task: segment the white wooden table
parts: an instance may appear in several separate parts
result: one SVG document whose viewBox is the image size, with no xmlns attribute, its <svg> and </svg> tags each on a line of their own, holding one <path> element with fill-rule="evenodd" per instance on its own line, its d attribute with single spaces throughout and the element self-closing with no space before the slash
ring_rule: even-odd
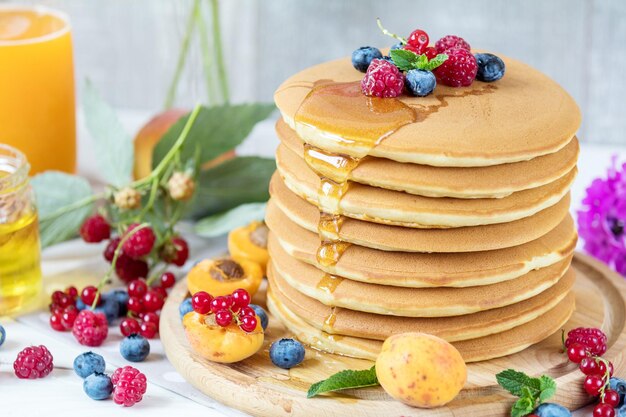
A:
<svg viewBox="0 0 626 417">
<path fill-rule="evenodd" d="M 116 412 L 139 417 L 163 415 L 174 411 L 179 415 L 202 415 L 207 417 L 244 416 L 240 412 L 229 409 L 200 393 L 182 379 L 168 362 L 158 341 L 151 341 L 151 354 L 145 362 L 134 365 L 148 376 L 148 389 L 143 401 L 130 409 L 117 406 L 111 400 L 96 402 L 88 398 L 83 392 L 81 379 L 75 375 L 72 369 L 73 358 L 87 350 L 76 342 L 71 334 L 54 332 L 48 325 L 48 313 L 39 311 L 13 319 L 0 318 L 0 322 L 7 329 L 7 340 L 0 350 L 0 414 L 8 416 L 19 415 L 55 417 L 53 416 L 107 416 Z M 72 241 L 45 250 L 43 255 L 44 283 L 48 290 L 60 288 L 72 284 L 78 287 L 89 281 L 94 282 L 105 266 L 101 259 L 102 245 L 86 245 L 79 241 Z M 615 149 L 604 147 L 583 145 L 579 166 L 580 173 L 572 191 L 573 213 L 584 195 L 585 187 L 597 176 L 603 175 L 610 162 L 611 155 L 617 153 L 626 159 L 626 149 Z M 39 380 L 18 380 L 13 373 L 12 364 L 19 350 L 30 344 L 45 344 L 54 356 L 55 369 L 49 377 Z M 271 155 L 277 143 L 273 133 L 273 121 L 260 123 L 250 137 L 242 146 L 240 153 Z M 121 337 L 118 328 L 112 328 L 110 336 L 102 347 L 94 349 L 106 358 L 110 373 L 116 367 L 128 364 L 117 351 Z M 225 248 L 224 239 L 204 240 L 195 238 L 192 242 L 192 258 L 196 259 L 224 252 Z M 97 180 L 97 175 L 88 168 L 93 166 L 86 141 L 80 141 L 80 169 L 82 173 Z M 146 119 L 144 114 L 125 112 L 122 117 L 132 133 Z M 590 409 L 577 411 L 574 415 L 579 417 L 590 415 Z"/>
</svg>

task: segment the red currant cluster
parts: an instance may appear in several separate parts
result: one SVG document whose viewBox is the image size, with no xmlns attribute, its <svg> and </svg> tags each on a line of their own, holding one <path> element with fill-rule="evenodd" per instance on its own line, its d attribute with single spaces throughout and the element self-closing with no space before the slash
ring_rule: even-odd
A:
<svg viewBox="0 0 626 417">
<path fill-rule="evenodd" d="M 128 316 L 120 322 L 120 331 L 124 336 L 128 336 L 134 333 L 139 334 L 149 339 L 154 338 L 158 332 L 160 317 L 160 312 L 168 295 L 167 290 L 174 286 L 176 279 L 174 274 L 170 272 L 164 272 L 160 277 L 159 282 L 151 287 L 150 283 L 143 279 L 136 279 L 130 282 L 127 287 L 127 291 L 129 296 L 127 303 Z"/>
<path fill-rule="evenodd" d="M 71 330 L 74 323 L 78 315 L 79 311 L 76 307 L 76 303 L 78 296 L 78 290 L 72 286 L 63 291 L 55 291 L 51 297 L 51 303 L 49 307 L 51 314 L 49 321 L 50 325 L 54 330 L 61 331 L 66 331 Z"/>
<path fill-rule="evenodd" d="M 579 364 L 579 369 L 585 374 L 584 389 L 589 395 L 600 398 L 593 411 L 593 417 L 612 417 L 616 416 L 615 407 L 619 406 L 620 398 L 617 391 L 610 389 L 610 379 L 614 371 L 612 363 L 600 357 L 607 351 L 607 337 L 601 330 L 593 328 L 577 328 L 568 332 L 567 338 L 564 342 L 569 360 L 574 363 Z"/>
<path fill-rule="evenodd" d="M 234 322 L 242 330 L 248 333 L 253 332 L 257 326 L 257 319 L 255 311 L 249 306 L 251 298 L 248 292 L 243 289 L 237 289 L 231 295 L 214 297 L 204 291 L 200 291 L 192 295 L 192 307 L 195 312 L 203 315 L 214 314 L 215 323 L 222 327 L 227 327 Z"/>
</svg>

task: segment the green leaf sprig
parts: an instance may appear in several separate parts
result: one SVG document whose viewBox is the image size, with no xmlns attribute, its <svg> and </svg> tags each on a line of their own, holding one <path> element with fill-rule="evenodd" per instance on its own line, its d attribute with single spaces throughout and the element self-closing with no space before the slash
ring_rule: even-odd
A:
<svg viewBox="0 0 626 417">
<path fill-rule="evenodd" d="M 333 375 L 326 379 L 311 385 L 307 393 L 307 398 L 311 398 L 324 393 L 347 389 L 361 388 L 380 385 L 376 376 L 375 365 L 369 369 L 365 370 L 347 370 L 341 371 Z"/>
<path fill-rule="evenodd" d="M 448 58 L 448 54 L 440 54 L 429 60 L 425 54 L 418 55 L 412 51 L 400 49 L 390 51 L 390 56 L 396 66 L 402 71 L 407 71 L 415 69 L 431 71 L 443 64 Z"/>
<path fill-rule="evenodd" d="M 519 397 L 512 407 L 511 412 L 511 417 L 522 417 L 531 414 L 536 407 L 550 398 L 556 393 L 556 382 L 548 376 L 544 375 L 537 378 L 531 377 L 522 372 L 516 371 L 512 369 L 508 369 L 497 374 L 496 377 L 498 384 L 513 395 Z"/>
</svg>

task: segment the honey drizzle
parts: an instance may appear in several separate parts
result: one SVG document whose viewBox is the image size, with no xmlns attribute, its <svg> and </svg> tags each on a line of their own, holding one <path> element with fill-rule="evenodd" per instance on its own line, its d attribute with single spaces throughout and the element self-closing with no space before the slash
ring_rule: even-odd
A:
<svg viewBox="0 0 626 417">
<path fill-rule="evenodd" d="M 333 327 L 337 319 L 336 308 L 337 307 L 333 307 L 330 314 L 328 315 L 324 321 L 323 325 L 322 330 L 327 333 L 332 333 L 334 328 Z"/>
<path fill-rule="evenodd" d="M 321 280 L 318 283 L 316 287 L 321 290 L 329 294 L 333 294 L 336 290 L 339 285 L 343 282 L 344 278 L 334 275 L 329 274 L 325 274 Z"/>
</svg>

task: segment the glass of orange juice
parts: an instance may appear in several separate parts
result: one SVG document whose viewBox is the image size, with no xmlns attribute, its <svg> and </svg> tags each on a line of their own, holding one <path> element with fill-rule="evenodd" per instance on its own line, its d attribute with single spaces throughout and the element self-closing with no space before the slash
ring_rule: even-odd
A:
<svg viewBox="0 0 626 417">
<path fill-rule="evenodd" d="M 24 152 L 32 167 L 31 173 L 35 174 L 47 170 L 59 170 L 74 173 L 76 160 L 75 102 L 72 45 L 69 19 L 65 14 L 48 8 L 37 6 L 8 5 L 0 5 L 0 142 L 13 146 Z"/>
</svg>

